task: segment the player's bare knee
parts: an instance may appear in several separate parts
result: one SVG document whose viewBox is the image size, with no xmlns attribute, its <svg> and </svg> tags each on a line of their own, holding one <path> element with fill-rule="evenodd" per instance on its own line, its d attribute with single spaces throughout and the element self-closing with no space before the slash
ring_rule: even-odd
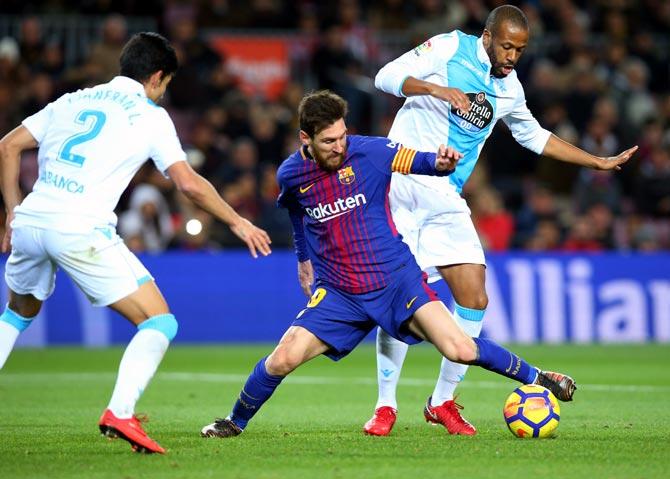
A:
<svg viewBox="0 0 670 479">
<path fill-rule="evenodd" d="M 477 354 L 476 346 L 470 337 L 464 335 L 461 337 L 450 339 L 446 347 L 446 352 L 445 357 L 454 362 L 468 364 L 476 360 Z"/>
<path fill-rule="evenodd" d="M 32 318 L 38 315 L 41 309 L 42 302 L 34 298 L 30 299 L 21 298 L 21 299 L 15 297 L 8 300 L 8 306 L 11 310 L 15 312 L 21 316 L 27 318 Z"/>
<path fill-rule="evenodd" d="M 485 291 L 480 291 L 473 294 L 466 298 L 464 298 L 460 301 L 457 301 L 459 305 L 465 308 L 477 310 L 485 310 L 488 305 L 488 297 Z"/>
<path fill-rule="evenodd" d="M 474 362 L 477 358 L 477 348 L 475 344 L 469 336 L 468 338 L 459 342 L 457 347 L 458 349 L 458 362 L 466 364 L 470 364 Z"/>
<path fill-rule="evenodd" d="M 281 345 L 280 344 L 268 357 L 265 364 L 268 374 L 276 376 L 286 376 L 299 366 L 301 362 L 300 358 L 297 354 L 293 353 L 287 348 Z"/>
</svg>

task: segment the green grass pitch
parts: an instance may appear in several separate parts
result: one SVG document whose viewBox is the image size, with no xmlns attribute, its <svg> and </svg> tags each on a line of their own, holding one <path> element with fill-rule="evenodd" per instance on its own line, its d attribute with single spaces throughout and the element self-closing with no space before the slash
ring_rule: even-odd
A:
<svg viewBox="0 0 670 479">
<path fill-rule="evenodd" d="M 521 440 L 511 436 L 502 419 L 502 405 L 517 383 L 473 367 L 459 390 L 464 415 L 479 429 L 475 437 L 451 437 L 440 427 L 425 424 L 421 407 L 432 390 L 439 363 L 438 354 L 427 345 L 410 348 L 399 390 L 399 418 L 391 437 L 364 437 L 361 427 L 371 414 L 376 398 L 374 347 L 367 343 L 337 365 L 322 357 L 305 365 L 287 379 L 240 437 L 224 440 L 199 438 L 199 429 L 216 417 L 226 415 L 251 368 L 272 346 L 244 346 L 172 347 L 137 408 L 151 416 L 146 431 L 169 451 L 166 456 L 134 454 L 123 440 L 110 441 L 98 435 L 97 420 L 110 396 L 122 349 L 92 350 L 61 348 L 15 351 L 0 374 L 0 476 L 4 478 L 244 478 L 505 478 L 667 478 L 670 470 L 670 348 L 666 345 L 622 346 L 524 346 L 512 347 L 536 365 L 573 374 L 579 386 L 574 403 L 562 403 L 562 417 L 555 439 Z"/>
</svg>

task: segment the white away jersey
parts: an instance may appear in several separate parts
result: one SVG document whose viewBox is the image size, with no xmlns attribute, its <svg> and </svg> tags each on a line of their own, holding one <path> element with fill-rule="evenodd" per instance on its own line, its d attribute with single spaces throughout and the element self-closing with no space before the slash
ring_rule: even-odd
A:
<svg viewBox="0 0 670 479">
<path fill-rule="evenodd" d="M 481 38 L 455 31 L 436 36 L 384 66 L 378 73 L 375 79 L 376 87 L 388 93 L 404 97 L 401 91 L 403 83 L 409 75 L 438 85 L 458 88 L 467 94 L 471 103 L 470 112 L 464 112 L 454 108 L 448 103 L 428 95 L 408 97 L 396 116 L 388 137 L 411 148 L 423 151 L 435 151 L 440 144 L 445 144 L 464 154 L 452 175 L 443 178 L 411 175 L 411 179 L 430 187 L 443 194 L 459 196 L 463 186 L 471 174 L 483 146 L 498 119 L 505 121 L 518 143 L 537 153 L 541 153 L 551 133 L 542 128 L 527 108 L 523 89 L 514 71 L 504 78 L 495 78 L 490 75 L 491 64 Z"/>
<path fill-rule="evenodd" d="M 118 76 L 108 83 L 66 94 L 37 113 L 25 119 L 23 124 L 38 142 L 38 178 L 31 192 L 15 210 L 14 226 L 29 225 L 69 233 L 85 233 L 96 227 L 116 226 L 116 216 L 113 211 L 121 195 L 136 172 L 147 159 L 151 158 L 159 170 L 164 173 L 172 164 L 186 159 L 172 122 L 166 111 L 148 99 L 141 84 L 129 78 Z"/>
</svg>

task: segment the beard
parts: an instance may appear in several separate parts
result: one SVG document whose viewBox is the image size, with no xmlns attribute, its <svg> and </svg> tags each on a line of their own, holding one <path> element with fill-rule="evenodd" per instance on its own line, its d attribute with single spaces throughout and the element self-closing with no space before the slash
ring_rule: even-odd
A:
<svg viewBox="0 0 670 479">
<path fill-rule="evenodd" d="M 331 153 L 331 154 L 323 156 L 318 153 L 317 151 L 313 151 L 313 155 L 316 162 L 320 168 L 329 172 L 333 172 L 338 170 L 341 166 L 346 158 L 347 150 L 345 149 L 342 153 L 338 154 Z"/>
<path fill-rule="evenodd" d="M 498 61 L 498 59 L 492 47 L 489 47 L 486 51 L 487 54 L 491 63 L 491 75 L 497 78 L 505 78 L 509 73 L 505 73 L 502 69 L 506 66 L 510 66 Z M 515 66 L 511 64 L 512 68 Z"/>
</svg>

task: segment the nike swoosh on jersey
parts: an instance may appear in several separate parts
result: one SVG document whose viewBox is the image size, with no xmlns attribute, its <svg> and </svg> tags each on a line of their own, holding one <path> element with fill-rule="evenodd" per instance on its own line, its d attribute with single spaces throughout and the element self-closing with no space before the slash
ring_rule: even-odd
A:
<svg viewBox="0 0 670 479">
<path fill-rule="evenodd" d="M 300 193 L 304 193 L 306 192 L 313 187 L 315 183 L 312 183 L 305 187 L 302 187 L 302 185 L 299 189 Z"/>
<path fill-rule="evenodd" d="M 418 297 L 419 296 L 416 296 L 409 301 L 408 301 L 406 305 L 406 309 L 410 309 L 410 308 Z"/>
</svg>

